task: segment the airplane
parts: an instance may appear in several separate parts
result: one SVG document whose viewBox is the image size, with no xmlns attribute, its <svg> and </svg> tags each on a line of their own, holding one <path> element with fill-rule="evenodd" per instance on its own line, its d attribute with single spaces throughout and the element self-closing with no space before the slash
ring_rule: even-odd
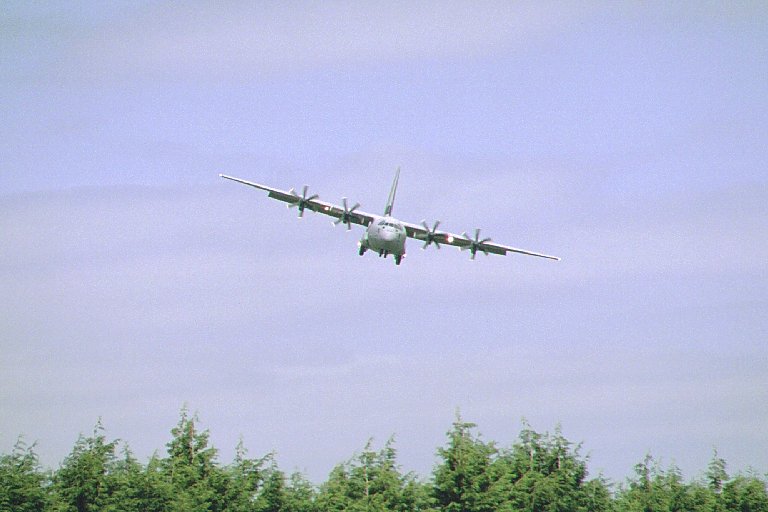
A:
<svg viewBox="0 0 768 512">
<path fill-rule="evenodd" d="M 358 244 L 360 257 L 370 250 L 382 257 L 392 255 L 396 265 L 400 265 L 406 253 L 405 244 L 408 237 L 423 241 L 422 249 L 426 249 L 433 244 L 439 250 L 442 244 L 456 246 L 463 251 L 468 250 L 473 261 L 478 251 L 486 255 L 491 254 L 505 255 L 510 252 L 550 259 L 560 261 L 557 257 L 494 243 L 490 238 L 480 238 L 480 228 L 476 229 L 473 237 L 464 232 L 460 235 L 444 231 L 437 231 L 441 221 L 437 221 L 430 227 L 424 219 L 420 224 L 402 222 L 391 215 L 399 179 L 400 170 L 398 167 L 390 191 L 383 216 L 368 213 L 358 210 L 360 204 L 356 203 L 350 208 L 346 197 L 342 198 L 342 205 L 331 204 L 320 200 L 317 194 L 308 195 L 308 186 L 304 185 L 301 196 L 292 188 L 286 191 L 219 173 L 220 177 L 247 185 L 268 192 L 268 197 L 287 203 L 287 208 L 298 208 L 298 217 L 302 217 L 306 209 L 336 218 L 334 225 L 345 224 L 350 231 L 352 224 L 364 226 L 366 230 Z"/>
</svg>

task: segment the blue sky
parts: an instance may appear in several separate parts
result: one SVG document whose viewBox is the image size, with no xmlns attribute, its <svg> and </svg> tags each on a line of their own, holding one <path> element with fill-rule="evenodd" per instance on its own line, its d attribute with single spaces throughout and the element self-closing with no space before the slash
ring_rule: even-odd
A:
<svg viewBox="0 0 768 512">
<path fill-rule="evenodd" d="M 10 2 L 0 11 L 0 154 L 0 347 L 0 449 L 9 450 L 19 434 L 37 441 L 44 463 L 55 466 L 98 418 L 142 458 L 163 447 L 184 403 L 198 412 L 226 462 L 241 436 L 253 455 L 275 450 L 283 470 L 301 469 L 317 482 L 372 437 L 382 443 L 394 433 L 403 468 L 428 476 L 457 408 L 488 438 L 509 445 L 526 419 L 539 431 L 558 425 L 591 456 L 590 469 L 620 481 L 647 452 L 679 465 L 689 478 L 704 470 L 715 446 L 733 470 L 768 470 L 767 230 L 768 205 L 768 10 L 763 3 L 387 3 L 168 4 L 164 3 L 44 5 Z M 496 241 L 561 256 L 561 263 L 518 256 L 470 259 L 455 249 L 422 252 L 412 240 L 404 265 L 355 254 L 359 232 L 331 228 L 327 218 L 308 215 L 302 221 L 260 192 L 217 178 L 219 171 L 283 188 L 309 186 L 327 201 L 348 197 L 370 212 L 382 211 L 395 167 L 403 169 L 394 214 L 410 222 L 440 219 L 451 232 L 480 228 Z"/>
</svg>

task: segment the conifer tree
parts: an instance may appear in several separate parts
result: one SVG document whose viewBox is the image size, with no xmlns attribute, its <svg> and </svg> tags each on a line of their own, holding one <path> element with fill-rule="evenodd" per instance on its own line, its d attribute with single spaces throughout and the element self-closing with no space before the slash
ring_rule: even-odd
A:
<svg viewBox="0 0 768 512">
<path fill-rule="evenodd" d="M 473 423 L 464 422 L 458 413 L 452 429 L 448 434 L 448 445 L 438 450 L 441 462 L 434 471 L 434 494 L 438 507 L 447 512 L 491 512 L 496 510 L 498 506 L 490 492 L 492 482 L 491 461 L 497 451 L 493 443 L 484 443 L 471 431 L 477 426 Z"/>
<path fill-rule="evenodd" d="M 105 505 L 108 494 L 107 475 L 115 459 L 115 448 L 118 441 L 107 442 L 104 433 L 104 429 L 99 419 L 91 437 L 80 436 L 71 452 L 64 461 L 60 469 L 56 472 L 54 480 L 54 510 L 60 510 L 86 512 L 101 510 Z"/>
<path fill-rule="evenodd" d="M 164 460 L 164 471 L 170 482 L 174 498 L 172 509 L 187 512 L 217 512 L 224 509 L 227 493 L 227 479 L 225 473 L 217 464 L 217 450 L 208 445 L 209 435 L 208 430 L 198 431 L 197 426 L 198 419 L 196 415 L 190 416 L 184 407 L 177 426 L 172 429 L 172 440 L 167 444 L 168 458 Z"/>
<path fill-rule="evenodd" d="M 331 512 L 340 511 L 380 512 L 387 511 L 416 511 L 427 510 L 427 493 L 418 491 L 418 483 L 412 474 L 402 475 L 396 462 L 396 451 L 391 438 L 379 452 L 373 450 L 369 441 L 362 452 L 347 463 L 336 466 L 332 471 L 326 483 L 322 485 L 316 501 L 318 510 Z"/>
<path fill-rule="evenodd" d="M 285 503 L 285 510 L 292 512 L 317 512 L 318 510 L 315 504 L 317 494 L 312 484 L 300 473 L 294 472 L 290 477 L 286 488 Z"/>
<path fill-rule="evenodd" d="M 261 459 L 251 459 L 247 457 L 247 452 L 241 439 L 236 447 L 235 460 L 226 470 L 228 481 L 226 503 L 228 512 L 249 512 L 253 510 L 254 503 L 262 486 L 264 477 L 264 464 L 272 458 L 272 453 Z"/>
<path fill-rule="evenodd" d="M 38 458 L 34 450 L 34 443 L 31 447 L 24 443 L 23 439 L 19 437 L 11 454 L 0 456 L 0 512 L 37 512 L 43 509 L 46 502 L 45 476 L 41 471 Z"/>
<path fill-rule="evenodd" d="M 740 475 L 726 483 L 723 487 L 722 495 L 724 506 L 727 511 L 742 512 L 768 512 L 768 494 L 766 490 L 766 482 L 753 475 L 744 476 Z"/>
</svg>

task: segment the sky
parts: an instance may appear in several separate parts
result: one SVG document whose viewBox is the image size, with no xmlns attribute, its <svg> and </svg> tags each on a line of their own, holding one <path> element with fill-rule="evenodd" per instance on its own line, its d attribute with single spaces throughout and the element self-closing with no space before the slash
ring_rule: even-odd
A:
<svg viewBox="0 0 768 512">
<path fill-rule="evenodd" d="M 393 436 L 402 468 L 428 478 L 458 410 L 487 439 L 509 447 L 526 421 L 538 432 L 561 430 L 589 458 L 589 472 L 621 483 L 648 452 L 696 479 L 717 450 L 732 471 L 768 472 L 768 9 L 764 2 L 189 2 L 30 3 L 10 1 L 0 9 L 0 453 L 9 453 L 20 434 L 35 446 L 43 464 L 54 469 L 101 417 L 108 437 L 123 439 L 141 460 L 163 451 L 183 406 L 196 413 L 226 464 L 240 438 L 254 457 L 274 451 L 281 470 L 303 472 L 316 483 L 372 440 L 377 447 Z M 257 190 L 218 178 L 221 172 L 284 189 L 307 185 L 324 200 L 361 202 L 363 211 L 381 213 L 397 166 L 402 169 L 394 215 L 404 221 L 439 220 L 449 232 L 481 230 L 494 241 L 562 257 L 560 262 L 518 255 L 470 258 L 454 247 L 424 250 L 412 239 L 403 265 L 356 251 L 362 229 L 333 228 L 327 217 L 307 213 L 303 219 Z"/>
</svg>

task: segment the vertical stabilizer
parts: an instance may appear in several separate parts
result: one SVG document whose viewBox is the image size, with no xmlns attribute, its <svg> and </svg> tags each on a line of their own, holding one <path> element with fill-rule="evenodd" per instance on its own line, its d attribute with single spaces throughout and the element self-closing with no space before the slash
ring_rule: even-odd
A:
<svg viewBox="0 0 768 512">
<path fill-rule="evenodd" d="M 391 216 L 393 205 L 395 198 L 398 184 L 400 169 L 398 166 L 396 173 L 389 196 L 386 206 L 384 214 L 386 216 Z"/>
</svg>

